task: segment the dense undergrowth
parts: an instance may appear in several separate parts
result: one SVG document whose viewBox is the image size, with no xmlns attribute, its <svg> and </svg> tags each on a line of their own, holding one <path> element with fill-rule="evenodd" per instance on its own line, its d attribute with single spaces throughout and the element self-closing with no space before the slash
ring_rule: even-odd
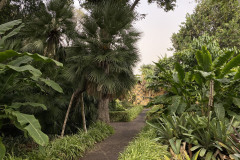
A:
<svg viewBox="0 0 240 160">
<path fill-rule="evenodd" d="M 72 135 L 68 135 L 62 138 L 57 138 L 53 140 L 45 147 L 39 147 L 39 148 L 29 152 L 21 153 L 22 155 L 18 157 L 15 156 L 10 153 L 6 156 L 5 160 L 24 160 L 22 159 L 31 160 L 41 160 L 52 159 L 50 160 L 58 159 L 63 160 L 70 159 L 75 160 L 73 159 L 78 159 L 83 156 L 86 151 L 87 150 L 94 146 L 94 144 L 103 140 L 114 132 L 113 128 L 106 124 L 99 122 L 96 123 L 89 127 L 87 134 L 83 130 L 79 130 L 76 134 Z M 15 154 L 14 150 L 12 150 Z"/>
<path fill-rule="evenodd" d="M 135 106 L 134 106 L 130 108 L 126 109 L 123 111 L 110 111 L 109 114 L 111 122 L 128 122 L 134 120 L 139 114 L 143 110 L 143 106 L 139 105 Z"/>
<path fill-rule="evenodd" d="M 155 129 L 150 127 L 151 126 L 145 126 L 139 134 L 133 141 L 129 143 L 128 147 L 122 152 L 124 153 L 120 153 L 118 160 L 164 160 L 164 155 L 169 155 L 169 154 L 168 150 L 167 152 L 168 146 L 158 143 L 155 139 L 157 135 L 156 136 L 156 131 Z"/>
</svg>

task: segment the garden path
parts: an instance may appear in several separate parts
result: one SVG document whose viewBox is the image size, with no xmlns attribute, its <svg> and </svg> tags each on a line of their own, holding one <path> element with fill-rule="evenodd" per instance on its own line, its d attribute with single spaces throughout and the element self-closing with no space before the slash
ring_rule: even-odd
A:
<svg viewBox="0 0 240 160">
<path fill-rule="evenodd" d="M 124 149 L 128 144 L 140 131 L 145 124 L 145 118 L 147 110 L 143 110 L 136 119 L 130 122 L 117 122 L 111 123 L 111 126 L 113 126 L 115 130 L 115 133 L 104 141 L 97 144 L 95 146 L 93 149 L 86 153 L 85 157 L 84 157 L 79 160 L 117 160 L 120 152 L 122 152 Z"/>
</svg>

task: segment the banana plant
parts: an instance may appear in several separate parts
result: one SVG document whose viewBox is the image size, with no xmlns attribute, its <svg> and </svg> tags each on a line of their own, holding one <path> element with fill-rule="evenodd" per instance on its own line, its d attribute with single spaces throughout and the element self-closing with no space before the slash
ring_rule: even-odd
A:
<svg viewBox="0 0 240 160">
<path fill-rule="evenodd" d="M 62 64 L 54 60 L 37 54 L 23 53 L 19 53 L 15 51 L 11 50 L 5 50 L 0 53 L 0 110 L 0 129 L 5 125 L 7 119 L 9 119 L 11 123 L 24 132 L 24 134 L 29 136 L 38 144 L 42 146 L 46 146 L 49 140 L 47 135 L 42 132 L 40 124 L 36 118 L 32 115 L 21 113 L 20 110 L 21 107 L 29 106 L 34 107 L 39 107 L 46 111 L 47 107 L 45 105 L 37 103 L 29 102 L 14 102 L 14 96 L 11 100 L 4 98 L 10 93 L 17 94 L 16 90 L 19 86 L 24 87 L 31 86 L 39 88 L 41 91 L 45 91 L 42 86 L 47 86 L 60 93 L 64 93 L 63 92 L 62 88 L 55 82 L 47 78 L 43 78 L 42 72 L 30 64 L 32 61 L 49 62 L 54 63 L 58 66 L 62 66 Z M 18 32 L 22 26 L 21 25 L 14 29 L 13 27 L 22 23 L 19 19 L 2 25 L 0 25 L 0 35 L 3 35 L 6 31 L 11 32 L 0 39 L 0 50 L 4 50 L 4 40 L 18 33 Z M 4 137 L 0 137 L 0 160 L 4 158 L 6 151 L 5 147 L 2 141 Z"/>
<path fill-rule="evenodd" d="M 161 74 L 163 74 L 160 79 L 164 81 L 167 85 L 164 89 L 169 93 L 162 96 L 159 96 L 158 99 L 161 99 L 161 97 L 167 98 L 166 97 L 170 98 L 170 102 L 168 106 L 168 109 L 170 113 L 179 114 L 183 113 L 185 111 L 190 108 L 193 100 L 193 94 L 195 89 L 193 83 L 194 83 L 192 78 L 193 76 L 192 72 L 187 72 L 185 73 L 183 68 L 180 64 L 176 62 L 174 65 L 174 69 L 173 71 L 169 70 L 165 70 L 163 66 L 162 67 L 159 63 L 155 63 L 157 67 L 161 72 Z M 160 103 L 164 103 L 161 100 Z M 150 103 L 157 104 L 153 102 L 152 102 Z"/>
<path fill-rule="evenodd" d="M 240 70 L 238 69 L 240 64 L 240 55 L 234 56 L 234 50 L 223 50 L 219 57 L 212 61 L 211 53 L 207 49 L 207 48 L 203 46 L 202 49 L 196 52 L 196 57 L 198 64 L 194 71 L 194 79 L 198 85 L 199 94 L 201 98 L 198 100 L 205 109 L 205 114 L 211 110 L 214 110 L 219 119 L 223 119 L 225 114 L 224 103 L 223 98 L 217 98 L 222 96 L 227 89 L 227 87 L 234 83 L 239 81 L 240 75 Z M 236 97 L 231 97 L 232 94 L 228 94 L 228 98 L 230 98 L 230 101 L 235 104 L 239 104 L 240 100 Z M 214 96 L 216 97 L 214 102 Z M 230 103 L 226 105 L 231 105 Z M 208 109 L 206 109 L 207 107 L 208 105 Z"/>
</svg>

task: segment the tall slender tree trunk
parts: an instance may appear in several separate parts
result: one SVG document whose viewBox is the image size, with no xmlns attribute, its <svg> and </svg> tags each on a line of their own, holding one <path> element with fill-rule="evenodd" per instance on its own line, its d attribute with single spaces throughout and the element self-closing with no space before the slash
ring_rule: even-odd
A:
<svg viewBox="0 0 240 160">
<path fill-rule="evenodd" d="M 101 97 L 103 98 L 100 98 L 98 105 L 98 120 L 109 124 L 110 123 L 109 112 L 109 98 L 105 97 Z"/>
<path fill-rule="evenodd" d="M 83 124 L 84 131 L 87 133 L 86 120 L 85 115 L 84 102 L 83 95 L 83 91 L 80 95 L 80 101 L 81 109 L 81 113 Z"/>
<path fill-rule="evenodd" d="M 210 91 L 209 96 L 208 109 L 208 116 L 210 112 L 212 107 L 213 107 L 214 97 L 213 99 L 214 95 L 214 80 L 210 80 Z"/>
<path fill-rule="evenodd" d="M 61 135 L 62 138 L 64 135 L 65 129 L 69 114 L 73 101 L 76 93 L 74 92 L 72 95 L 68 108 L 66 113 L 63 125 Z"/>
</svg>

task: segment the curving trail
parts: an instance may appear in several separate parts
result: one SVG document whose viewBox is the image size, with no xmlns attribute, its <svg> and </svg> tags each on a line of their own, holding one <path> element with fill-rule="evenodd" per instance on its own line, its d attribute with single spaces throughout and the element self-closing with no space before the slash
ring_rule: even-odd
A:
<svg viewBox="0 0 240 160">
<path fill-rule="evenodd" d="M 87 152 L 85 156 L 79 160 L 117 160 L 119 153 L 123 151 L 125 146 L 129 145 L 128 144 L 140 131 L 145 124 L 145 117 L 147 110 L 143 110 L 136 119 L 131 122 L 117 122 L 111 123 L 111 126 L 113 126 L 115 130 L 115 133 L 104 141 L 97 144 L 95 146 L 91 151 Z"/>
</svg>

